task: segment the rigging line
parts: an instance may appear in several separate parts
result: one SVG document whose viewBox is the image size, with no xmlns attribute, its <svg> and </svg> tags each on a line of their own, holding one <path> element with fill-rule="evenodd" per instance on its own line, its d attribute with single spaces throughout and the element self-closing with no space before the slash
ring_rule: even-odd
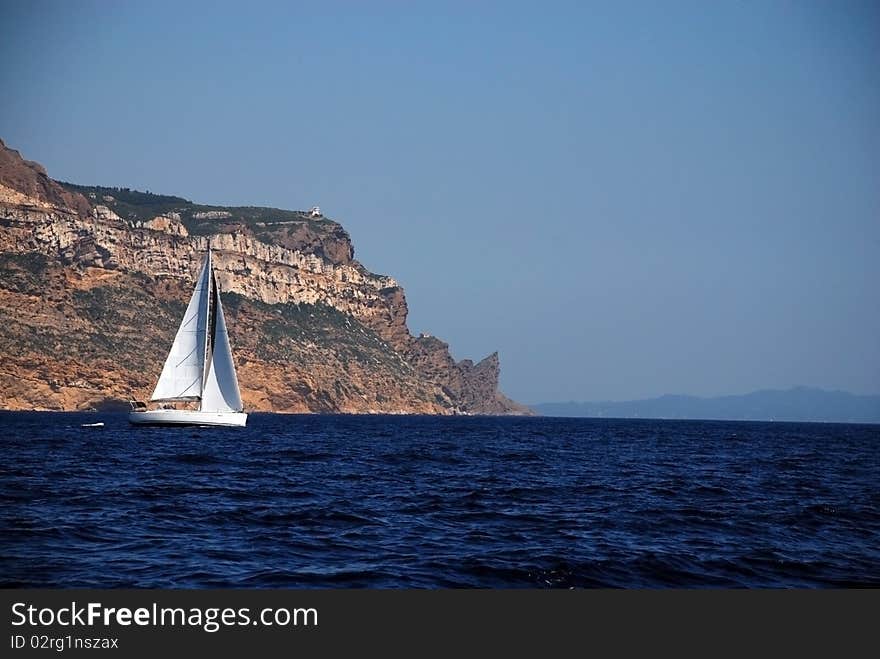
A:
<svg viewBox="0 0 880 659">
<path fill-rule="evenodd" d="M 198 318 L 198 310 L 188 319 L 186 319 L 182 322 L 181 327 L 182 328 L 190 324 L 193 320 Z M 194 292 L 201 292 L 204 287 L 202 286 L 197 286 Z"/>
<path fill-rule="evenodd" d="M 196 379 L 188 386 L 179 393 L 177 397 L 181 397 L 181 395 L 190 389 L 198 382 L 199 382 L 199 379 Z"/>
<path fill-rule="evenodd" d="M 196 313 L 192 315 L 189 319 L 184 320 L 181 325 L 181 329 L 185 327 L 193 321 L 193 320 L 198 318 L 198 314 L 196 311 Z M 197 331 L 199 330 L 194 330 Z"/>
<path fill-rule="evenodd" d="M 182 364 L 187 361 L 188 358 L 195 352 L 198 347 L 199 346 L 195 346 L 187 355 L 184 356 L 182 360 L 175 365 L 175 368 L 179 367 Z"/>
</svg>

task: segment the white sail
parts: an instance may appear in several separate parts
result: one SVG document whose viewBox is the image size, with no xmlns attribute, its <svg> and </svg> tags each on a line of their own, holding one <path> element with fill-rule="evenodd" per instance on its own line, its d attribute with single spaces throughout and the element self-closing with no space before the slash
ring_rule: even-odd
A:
<svg viewBox="0 0 880 659">
<path fill-rule="evenodd" d="M 198 278 L 197 283 L 151 398 L 154 401 L 183 400 L 196 400 L 202 397 L 205 359 L 206 331 L 208 323 L 208 306 L 211 276 L 210 252 Z"/>
<path fill-rule="evenodd" d="M 200 408 L 201 411 L 241 411 L 243 408 L 230 346 L 229 344 L 224 315 L 218 289 L 215 282 L 211 299 L 212 311 L 214 315 L 214 328 L 211 355 L 204 386 Z"/>
<path fill-rule="evenodd" d="M 133 401 L 129 421 L 136 425 L 182 426 L 190 425 L 244 427 L 248 416 L 243 409 L 217 285 L 213 273 L 210 243 L 206 260 L 152 397 L 152 401 L 198 401 L 198 409 L 178 409 L 165 405 L 158 409 L 147 409 L 144 404 Z"/>
</svg>

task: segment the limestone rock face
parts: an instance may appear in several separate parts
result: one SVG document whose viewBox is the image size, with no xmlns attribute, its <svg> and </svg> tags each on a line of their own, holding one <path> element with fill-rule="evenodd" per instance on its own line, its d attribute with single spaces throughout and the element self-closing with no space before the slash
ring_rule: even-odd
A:
<svg viewBox="0 0 880 659">
<path fill-rule="evenodd" d="M 157 216 L 141 225 L 145 228 L 170 234 L 182 237 L 188 237 L 189 233 L 184 224 L 180 221 L 179 214 L 173 213 L 168 213 L 170 214 Z"/>
<path fill-rule="evenodd" d="M 512 414 L 531 413 L 497 392 L 499 365 L 497 352 L 475 365 L 467 360 L 456 364 L 442 340 L 412 337 L 408 328 L 405 292 L 392 277 L 371 273 L 356 261 L 348 233 L 338 223 L 299 212 L 274 209 L 200 207 L 183 199 L 117 189 L 79 187 L 53 181 L 39 165 L 27 162 L 0 142 L 0 354 L 0 409 L 70 409 L 106 405 L 132 397 L 149 398 L 209 243 L 214 251 L 217 280 L 223 296 L 243 397 L 248 410 L 274 411 Z"/>
</svg>

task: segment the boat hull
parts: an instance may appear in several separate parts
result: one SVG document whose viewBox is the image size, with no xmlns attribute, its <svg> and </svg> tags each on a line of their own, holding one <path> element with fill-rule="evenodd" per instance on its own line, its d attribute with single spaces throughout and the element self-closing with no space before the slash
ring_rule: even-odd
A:
<svg viewBox="0 0 880 659">
<path fill-rule="evenodd" d="M 136 425 L 167 426 L 215 426 L 244 427 L 247 419 L 247 413 L 239 412 L 212 412 L 189 410 L 159 409 L 155 410 L 135 411 L 129 413 L 129 422 Z"/>
</svg>

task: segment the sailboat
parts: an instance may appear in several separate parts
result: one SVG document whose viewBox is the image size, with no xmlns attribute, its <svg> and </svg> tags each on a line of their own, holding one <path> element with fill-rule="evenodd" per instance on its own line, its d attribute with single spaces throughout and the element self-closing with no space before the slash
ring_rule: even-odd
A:
<svg viewBox="0 0 880 659">
<path fill-rule="evenodd" d="M 134 424 L 149 425 L 245 426 L 248 414 L 244 413 L 218 288 L 213 270 L 210 243 L 207 254 L 185 313 L 149 402 L 159 405 L 157 409 L 149 409 L 146 403 L 133 401 L 129 421 Z M 187 409 L 176 409 L 174 404 L 184 404 Z"/>
</svg>

